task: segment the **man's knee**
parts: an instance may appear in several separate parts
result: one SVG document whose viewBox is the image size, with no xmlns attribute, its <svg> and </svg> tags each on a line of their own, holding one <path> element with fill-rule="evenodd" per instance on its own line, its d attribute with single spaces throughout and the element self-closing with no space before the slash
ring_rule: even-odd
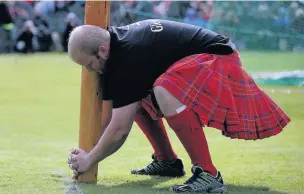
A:
<svg viewBox="0 0 304 194">
<path fill-rule="evenodd" d="M 169 116 L 178 113 L 178 109 L 185 106 L 184 105 L 179 99 L 178 99 L 174 96 L 168 91 L 164 88 L 160 86 L 157 86 L 153 89 L 156 100 L 161 110 L 165 116 Z"/>
</svg>

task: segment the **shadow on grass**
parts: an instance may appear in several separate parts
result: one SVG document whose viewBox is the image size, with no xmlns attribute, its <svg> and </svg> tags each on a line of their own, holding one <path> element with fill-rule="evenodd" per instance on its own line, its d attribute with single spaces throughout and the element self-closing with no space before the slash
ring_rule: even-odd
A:
<svg viewBox="0 0 304 194">
<path fill-rule="evenodd" d="M 229 184 L 227 185 L 228 191 L 229 193 L 233 193 L 242 194 L 240 193 L 249 194 L 258 194 L 262 193 L 275 194 L 286 194 L 286 192 L 275 191 L 270 189 L 271 188 L 266 187 L 252 186 L 245 186 L 233 185 Z"/>
<path fill-rule="evenodd" d="M 114 185 L 90 184 L 84 184 L 74 183 L 66 184 L 65 189 L 65 194 L 93 194 L 97 193 L 108 194 L 117 194 L 121 193 L 126 194 L 151 194 L 160 193 L 164 194 L 165 193 L 172 194 L 171 187 L 165 186 L 159 186 L 159 184 L 164 183 L 170 180 L 169 178 L 155 177 L 151 177 L 151 179 L 135 181 L 134 180 L 126 181 L 122 183 Z M 285 192 L 274 191 L 269 188 L 265 187 L 247 186 L 241 186 L 228 184 L 228 193 L 232 193 L 241 194 L 241 193 L 248 194 L 258 194 L 262 193 L 277 194 L 285 194 Z"/>
</svg>

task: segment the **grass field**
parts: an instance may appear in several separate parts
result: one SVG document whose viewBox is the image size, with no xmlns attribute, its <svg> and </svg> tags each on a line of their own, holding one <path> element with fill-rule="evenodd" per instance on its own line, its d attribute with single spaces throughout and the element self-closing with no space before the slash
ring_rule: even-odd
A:
<svg viewBox="0 0 304 194">
<path fill-rule="evenodd" d="M 93 193 L 111 194 L 126 193 L 132 194 L 139 193 L 170 193 L 170 185 L 185 181 L 190 175 L 190 161 L 181 145 L 172 131 L 168 130 L 176 151 L 184 160 L 188 176 L 178 179 L 173 179 L 153 177 L 131 176 L 130 169 L 144 166 L 149 162 L 152 151 L 150 146 L 140 130 L 134 125 L 131 134 L 122 149 L 99 165 L 98 185 L 80 185 L 80 187 L 71 184 L 71 174 L 66 163 L 68 152 L 78 144 L 79 107 L 80 95 L 80 67 L 70 62 L 66 55 L 58 54 L 36 54 L 27 56 L 0 55 L 0 194 L 14 193 L 18 194 L 23 193 L 29 194 L 38 193 L 52 194 L 63 193 L 77 193 L 78 189 L 85 193 Z M 304 193 L 304 100 L 303 88 L 291 87 L 292 94 L 269 93 L 273 98 L 288 114 L 293 119 L 284 132 L 275 137 L 259 141 L 231 140 L 221 135 L 219 131 L 209 128 L 205 129 L 214 163 L 222 173 L 230 193 L 270 193 L 274 194 L 289 193 Z M 251 53 L 241 53 L 243 58 L 244 66 L 249 72 L 291 70 L 304 69 L 304 54 L 284 53 Z M 263 87 L 267 92 L 272 86 Z M 284 89 L 288 86 L 280 86 Z"/>
</svg>

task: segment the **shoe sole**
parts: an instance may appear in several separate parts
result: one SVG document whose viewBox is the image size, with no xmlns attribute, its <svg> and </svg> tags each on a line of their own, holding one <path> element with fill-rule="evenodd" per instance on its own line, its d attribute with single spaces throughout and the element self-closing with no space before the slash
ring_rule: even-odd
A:
<svg viewBox="0 0 304 194">
<path fill-rule="evenodd" d="M 227 192 L 227 187 L 226 186 L 222 186 L 222 187 L 217 188 L 210 191 L 207 193 L 223 193 Z"/>
</svg>

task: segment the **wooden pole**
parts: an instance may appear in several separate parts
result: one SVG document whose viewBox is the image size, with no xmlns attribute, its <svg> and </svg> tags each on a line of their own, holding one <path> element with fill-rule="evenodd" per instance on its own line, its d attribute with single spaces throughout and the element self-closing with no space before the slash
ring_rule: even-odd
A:
<svg viewBox="0 0 304 194">
<path fill-rule="evenodd" d="M 88 72 L 86 68 L 82 66 L 81 86 L 80 117 L 79 140 L 79 148 L 80 148 L 88 152 L 95 146 L 99 139 L 101 135 L 101 115 L 102 105 L 100 96 L 102 96 L 101 91 L 99 91 L 99 77 L 98 73 L 92 72 Z M 110 1 L 86 1 L 85 10 L 85 24 L 94 25 L 105 28 L 109 25 L 110 11 Z M 83 174 L 78 177 L 78 181 L 82 182 L 91 183 L 97 183 L 98 163 L 90 169 L 90 170 Z"/>
</svg>

